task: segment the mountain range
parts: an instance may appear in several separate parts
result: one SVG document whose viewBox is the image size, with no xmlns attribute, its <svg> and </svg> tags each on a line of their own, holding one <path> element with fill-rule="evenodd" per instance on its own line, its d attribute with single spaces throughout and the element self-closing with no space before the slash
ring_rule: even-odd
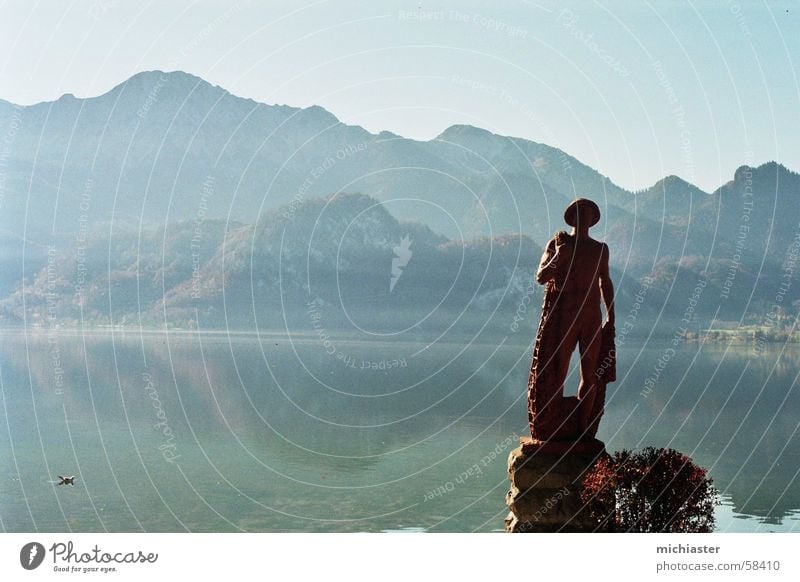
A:
<svg viewBox="0 0 800 582">
<path fill-rule="evenodd" d="M 430 141 L 418 141 L 342 123 L 324 108 L 264 104 L 238 97 L 187 73 L 153 71 L 137 74 L 101 96 L 82 99 L 67 94 L 53 102 L 22 106 L 0 101 L 0 129 L 5 137 L 0 163 L 0 294 L 5 321 L 24 321 L 49 301 L 70 321 L 91 313 L 91 320 L 172 316 L 185 323 L 201 313 L 212 327 L 259 316 L 273 324 L 286 299 L 300 311 L 310 296 L 348 321 L 356 314 L 426 310 L 441 303 L 441 309 L 487 308 L 508 291 L 499 304 L 514 311 L 548 238 L 563 226 L 562 209 L 578 195 L 597 200 L 604 216 L 592 235 L 608 242 L 619 286 L 618 311 L 622 316 L 645 286 L 649 317 L 681 319 L 699 279 L 707 282 L 695 316 L 757 322 L 779 301 L 781 308 L 796 309 L 797 285 L 779 292 L 783 276 L 793 277 L 800 230 L 797 210 L 800 176 L 775 162 L 738 168 L 731 180 L 709 194 L 673 175 L 640 192 L 629 192 L 565 152 L 549 146 L 464 125 L 452 126 Z M 389 290 L 395 266 L 404 261 L 395 250 L 412 255 Z"/>
</svg>

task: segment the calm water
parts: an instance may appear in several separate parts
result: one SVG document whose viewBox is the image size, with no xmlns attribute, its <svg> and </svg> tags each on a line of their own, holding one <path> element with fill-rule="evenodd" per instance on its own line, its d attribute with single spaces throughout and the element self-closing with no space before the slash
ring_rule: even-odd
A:
<svg viewBox="0 0 800 582">
<path fill-rule="evenodd" d="M 525 390 L 531 347 L 521 339 L 474 343 L 362 342 L 334 334 L 325 345 L 316 334 L 243 336 L 184 334 L 81 334 L 62 331 L 56 334 L 5 332 L 0 337 L 0 527 L 6 531 L 500 531 L 505 514 L 506 456 L 527 429 Z M 641 393 L 668 345 L 655 343 L 639 349 L 621 348 L 617 382 L 609 386 L 607 410 L 598 435 L 611 450 L 652 445 L 677 448 L 708 468 L 725 502 L 717 511 L 719 531 L 800 531 L 800 435 L 800 392 L 795 381 L 800 370 L 800 349 L 779 345 L 756 356 L 749 346 L 684 344 L 670 357 L 650 394 Z M 54 486 L 57 474 L 77 475 L 75 488 Z M 570 384 L 578 384 L 574 367 Z"/>
</svg>

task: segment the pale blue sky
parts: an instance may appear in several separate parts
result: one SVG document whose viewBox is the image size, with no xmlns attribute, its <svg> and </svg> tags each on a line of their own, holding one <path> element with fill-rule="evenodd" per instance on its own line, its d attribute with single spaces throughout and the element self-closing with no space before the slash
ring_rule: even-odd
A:
<svg viewBox="0 0 800 582">
<path fill-rule="evenodd" d="M 121 0 L 19 1 L 0 3 L 0 98 L 22 104 L 55 99 L 66 92 L 81 96 L 99 95 L 142 69 L 185 70 L 233 92 L 262 102 L 324 106 L 344 122 L 428 140 L 452 124 L 466 123 L 556 146 L 594 167 L 625 188 L 645 188 L 666 174 L 676 174 L 710 191 L 732 178 L 736 166 L 775 160 L 800 171 L 800 5 L 799 1 L 567 2 L 511 0 L 500 2 L 462 0 L 457 2 L 355 1 L 126 2 Z"/>
</svg>

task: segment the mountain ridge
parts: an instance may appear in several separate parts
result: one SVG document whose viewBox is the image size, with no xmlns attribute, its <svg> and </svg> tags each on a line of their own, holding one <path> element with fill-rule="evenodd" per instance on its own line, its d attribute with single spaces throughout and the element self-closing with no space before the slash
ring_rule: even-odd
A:
<svg viewBox="0 0 800 582">
<path fill-rule="evenodd" d="M 138 71 L 104 92 L 94 95 L 79 97 L 69 92 L 64 93 L 56 99 L 40 101 L 29 104 L 19 104 L 0 98 L 0 105 L 6 105 L 12 108 L 27 108 L 55 104 L 63 99 L 79 101 L 94 100 L 109 96 L 138 81 L 150 80 L 154 77 L 167 76 L 171 79 L 187 79 L 194 83 L 194 87 L 208 88 L 222 91 L 225 95 L 260 106 L 289 110 L 293 112 L 305 111 L 313 113 L 320 113 L 338 123 L 348 127 L 359 128 L 370 135 L 376 137 L 385 134 L 420 143 L 429 143 L 437 141 L 444 141 L 446 137 L 472 131 L 478 134 L 521 141 L 539 146 L 544 146 L 560 152 L 564 151 L 524 137 L 494 133 L 484 128 L 462 123 L 457 123 L 447 127 L 434 137 L 427 140 L 420 140 L 404 136 L 384 129 L 377 133 L 373 133 L 359 125 L 346 124 L 328 109 L 316 104 L 305 107 L 276 103 L 268 103 L 234 93 L 222 86 L 214 84 L 195 74 L 179 69 L 168 71 L 157 69 Z M 734 175 L 744 167 L 759 168 L 773 163 L 788 171 L 794 172 L 776 160 L 767 160 L 756 166 L 744 164 L 735 169 Z M 706 192 L 691 182 L 673 174 L 657 180 L 652 186 L 643 189 L 648 190 L 658 185 L 661 181 L 671 178 L 677 178 L 701 191 Z M 615 184 L 617 188 L 633 193 L 643 190 L 629 190 Z M 712 193 L 726 185 L 721 183 Z M 608 180 L 614 183 L 609 177 L 604 176 Z"/>
<path fill-rule="evenodd" d="M 46 260 L 42 248 L 68 249 L 81 237 L 102 237 L 104 231 L 118 233 L 122 217 L 127 231 L 158 227 L 168 233 L 185 231 L 186 224 L 255 224 L 271 211 L 291 214 L 304 203 L 342 193 L 359 193 L 384 206 L 397 222 L 419 223 L 450 240 L 469 241 L 501 235 L 524 235 L 541 248 L 555 231 L 563 230 L 563 208 L 578 195 L 597 200 L 602 216 L 592 235 L 609 242 L 613 261 L 634 281 L 658 271 L 663 282 L 673 275 L 670 265 L 683 269 L 687 282 L 708 271 L 718 278 L 726 273 L 729 285 L 746 281 L 758 286 L 763 302 L 770 298 L 769 277 L 778 277 L 796 235 L 795 201 L 800 194 L 800 176 L 776 161 L 738 168 L 733 178 L 709 194 L 677 176 L 666 176 L 645 190 L 632 193 L 564 151 L 523 138 L 504 136 L 465 124 L 454 124 L 429 141 L 417 141 L 384 131 L 376 135 L 359 126 L 345 124 L 321 106 L 297 108 L 286 105 L 269 105 L 237 96 L 186 72 L 142 72 L 101 95 L 87 99 L 67 97 L 42 105 L 0 107 L 0 130 L 14 127 L 13 140 L 3 158 L 3 211 L 0 215 L 0 232 L 5 232 L 1 289 L 7 291 L 35 278 Z M 747 205 L 751 193 L 759 203 L 750 211 Z M 753 234 L 740 235 L 744 221 Z"/>
</svg>

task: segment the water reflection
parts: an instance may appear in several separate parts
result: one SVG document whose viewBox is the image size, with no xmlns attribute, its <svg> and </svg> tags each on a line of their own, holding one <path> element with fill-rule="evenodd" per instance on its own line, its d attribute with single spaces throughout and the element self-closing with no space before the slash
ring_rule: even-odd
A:
<svg viewBox="0 0 800 582">
<path fill-rule="evenodd" d="M 9 428 L 0 432 L 0 455 L 4 478 L 0 496 L 4 527 L 10 531 L 358 531 L 369 530 L 496 531 L 503 526 L 507 453 L 527 430 L 525 390 L 531 345 L 498 340 L 468 343 L 366 342 L 338 335 L 326 344 L 316 335 L 263 334 L 260 338 L 219 335 L 85 335 L 61 332 L 55 344 L 46 334 L 4 334 L 0 348 L 3 414 Z M 755 355 L 749 346 L 683 344 L 676 349 L 650 383 L 668 344 L 653 344 L 642 349 L 620 349 L 618 382 L 609 386 L 607 411 L 599 435 L 611 450 L 652 445 L 674 447 L 709 469 L 727 504 L 717 512 L 720 531 L 786 531 L 795 528 L 800 500 L 798 487 L 800 398 L 795 384 L 800 352 L 780 347 Z M 61 471 L 78 475 L 75 488 L 56 488 L 51 481 Z"/>
</svg>

